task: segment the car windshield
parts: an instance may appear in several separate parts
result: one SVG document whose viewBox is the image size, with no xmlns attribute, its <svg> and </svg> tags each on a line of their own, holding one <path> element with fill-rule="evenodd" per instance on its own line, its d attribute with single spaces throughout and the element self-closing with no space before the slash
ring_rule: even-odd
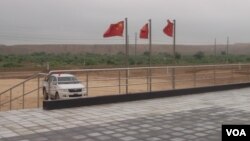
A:
<svg viewBox="0 0 250 141">
<path fill-rule="evenodd" d="M 58 77 L 58 84 L 76 84 L 80 82 L 74 77 Z"/>
</svg>

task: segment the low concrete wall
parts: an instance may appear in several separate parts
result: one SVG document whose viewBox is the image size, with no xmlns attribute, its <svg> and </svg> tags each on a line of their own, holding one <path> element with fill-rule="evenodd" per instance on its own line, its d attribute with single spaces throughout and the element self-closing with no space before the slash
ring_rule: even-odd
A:
<svg viewBox="0 0 250 141">
<path fill-rule="evenodd" d="M 108 96 L 90 97 L 76 99 L 62 100 L 43 101 L 43 109 L 48 110 L 58 109 L 67 108 L 78 107 L 85 106 L 96 105 L 112 103 L 123 102 L 141 100 L 149 99 L 166 97 L 177 96 L 195 94 L 200 94 L 208 92 L 221 91 L 241 88 L 248 87 L 250 86 L 250 83 L 243 83 L 239 84 L 231 84 L 227 85 L 211 86 L 207 87 L 191 88 L 172 90 L 160 91 L 156 91 L 148 93 L 147 92 L 143 93 L 124 94 L 120 95 L 119 94 L 115 95 Z"/>
</svg>

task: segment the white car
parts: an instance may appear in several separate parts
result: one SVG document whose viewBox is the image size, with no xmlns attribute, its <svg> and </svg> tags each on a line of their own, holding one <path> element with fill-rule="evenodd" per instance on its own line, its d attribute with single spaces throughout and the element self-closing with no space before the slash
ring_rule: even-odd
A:
<svg viewBox="0 0 250 141">
<path fill-rule="evenodd" d="M 43 84 L 43 91 L 44 99 L 47 100 L 48 100 L 50 94 L 50 98 L 53 99 L 64 99 L 78 97 L 82 97 L 86 96 L 86 87 L 78 81 L 74 75 L 70 74 L 53 74 L 46 78 Z"/>
</svg>

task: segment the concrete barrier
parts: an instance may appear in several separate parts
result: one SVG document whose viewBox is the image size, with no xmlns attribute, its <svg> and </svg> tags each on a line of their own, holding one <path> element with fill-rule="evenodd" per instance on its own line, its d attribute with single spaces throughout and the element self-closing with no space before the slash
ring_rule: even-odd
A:
<svg viewBox="0 0 250 141">
<path fill-rule="evenodd" d="M 232 84 L 224 85 L 212 86 L 204 87 L 192 88 L 180 89 L 172 90 L 160 91 L 156 91 L 148 93 L 137 93 L 129 94 L 104 96 L 94 97 L 90 97 L 74 99 L 63 100 L 59 100 L 43 101 L 43 109 L 46 110 L 60 109 L 65 108 L 69 108 L 85 106 L 96 105 L 113 103 L 124 102 L 150 99 L 167 97 L 178 96 L 194 94 L 200 94 L 209 92 L 220 91 L 249 87 L 250 83 L 242 83 L 238 84 Z"/>
</svg>

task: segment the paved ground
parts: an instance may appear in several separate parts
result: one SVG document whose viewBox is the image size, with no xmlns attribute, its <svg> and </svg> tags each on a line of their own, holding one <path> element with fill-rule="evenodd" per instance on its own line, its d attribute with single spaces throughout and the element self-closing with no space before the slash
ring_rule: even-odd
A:
<svg viewBox="0 0 250 141">
<path fill-rule="evenodd" d="M 56 141 L 73 141 L 77 140 L 92 141 L 98 140 L 117 141 L 130 141 L 134 140 L 138 141 L 142 140 L 151 141 L 164 140 L 177 141 L 190 140 L 195 141 L 210 140 L 221 140 L 221 124 L 250 124 L 250 88 L 244 88 L 235 90 L 194 95 L 174 97 L 140 101 L 94 106 L 76 108 L 60 110 L 46 111 L 39 109 L 24 110 L 5 112 L 0 112 L 0 141 L 45 141 L 49 140 Z"/>
</svg>

